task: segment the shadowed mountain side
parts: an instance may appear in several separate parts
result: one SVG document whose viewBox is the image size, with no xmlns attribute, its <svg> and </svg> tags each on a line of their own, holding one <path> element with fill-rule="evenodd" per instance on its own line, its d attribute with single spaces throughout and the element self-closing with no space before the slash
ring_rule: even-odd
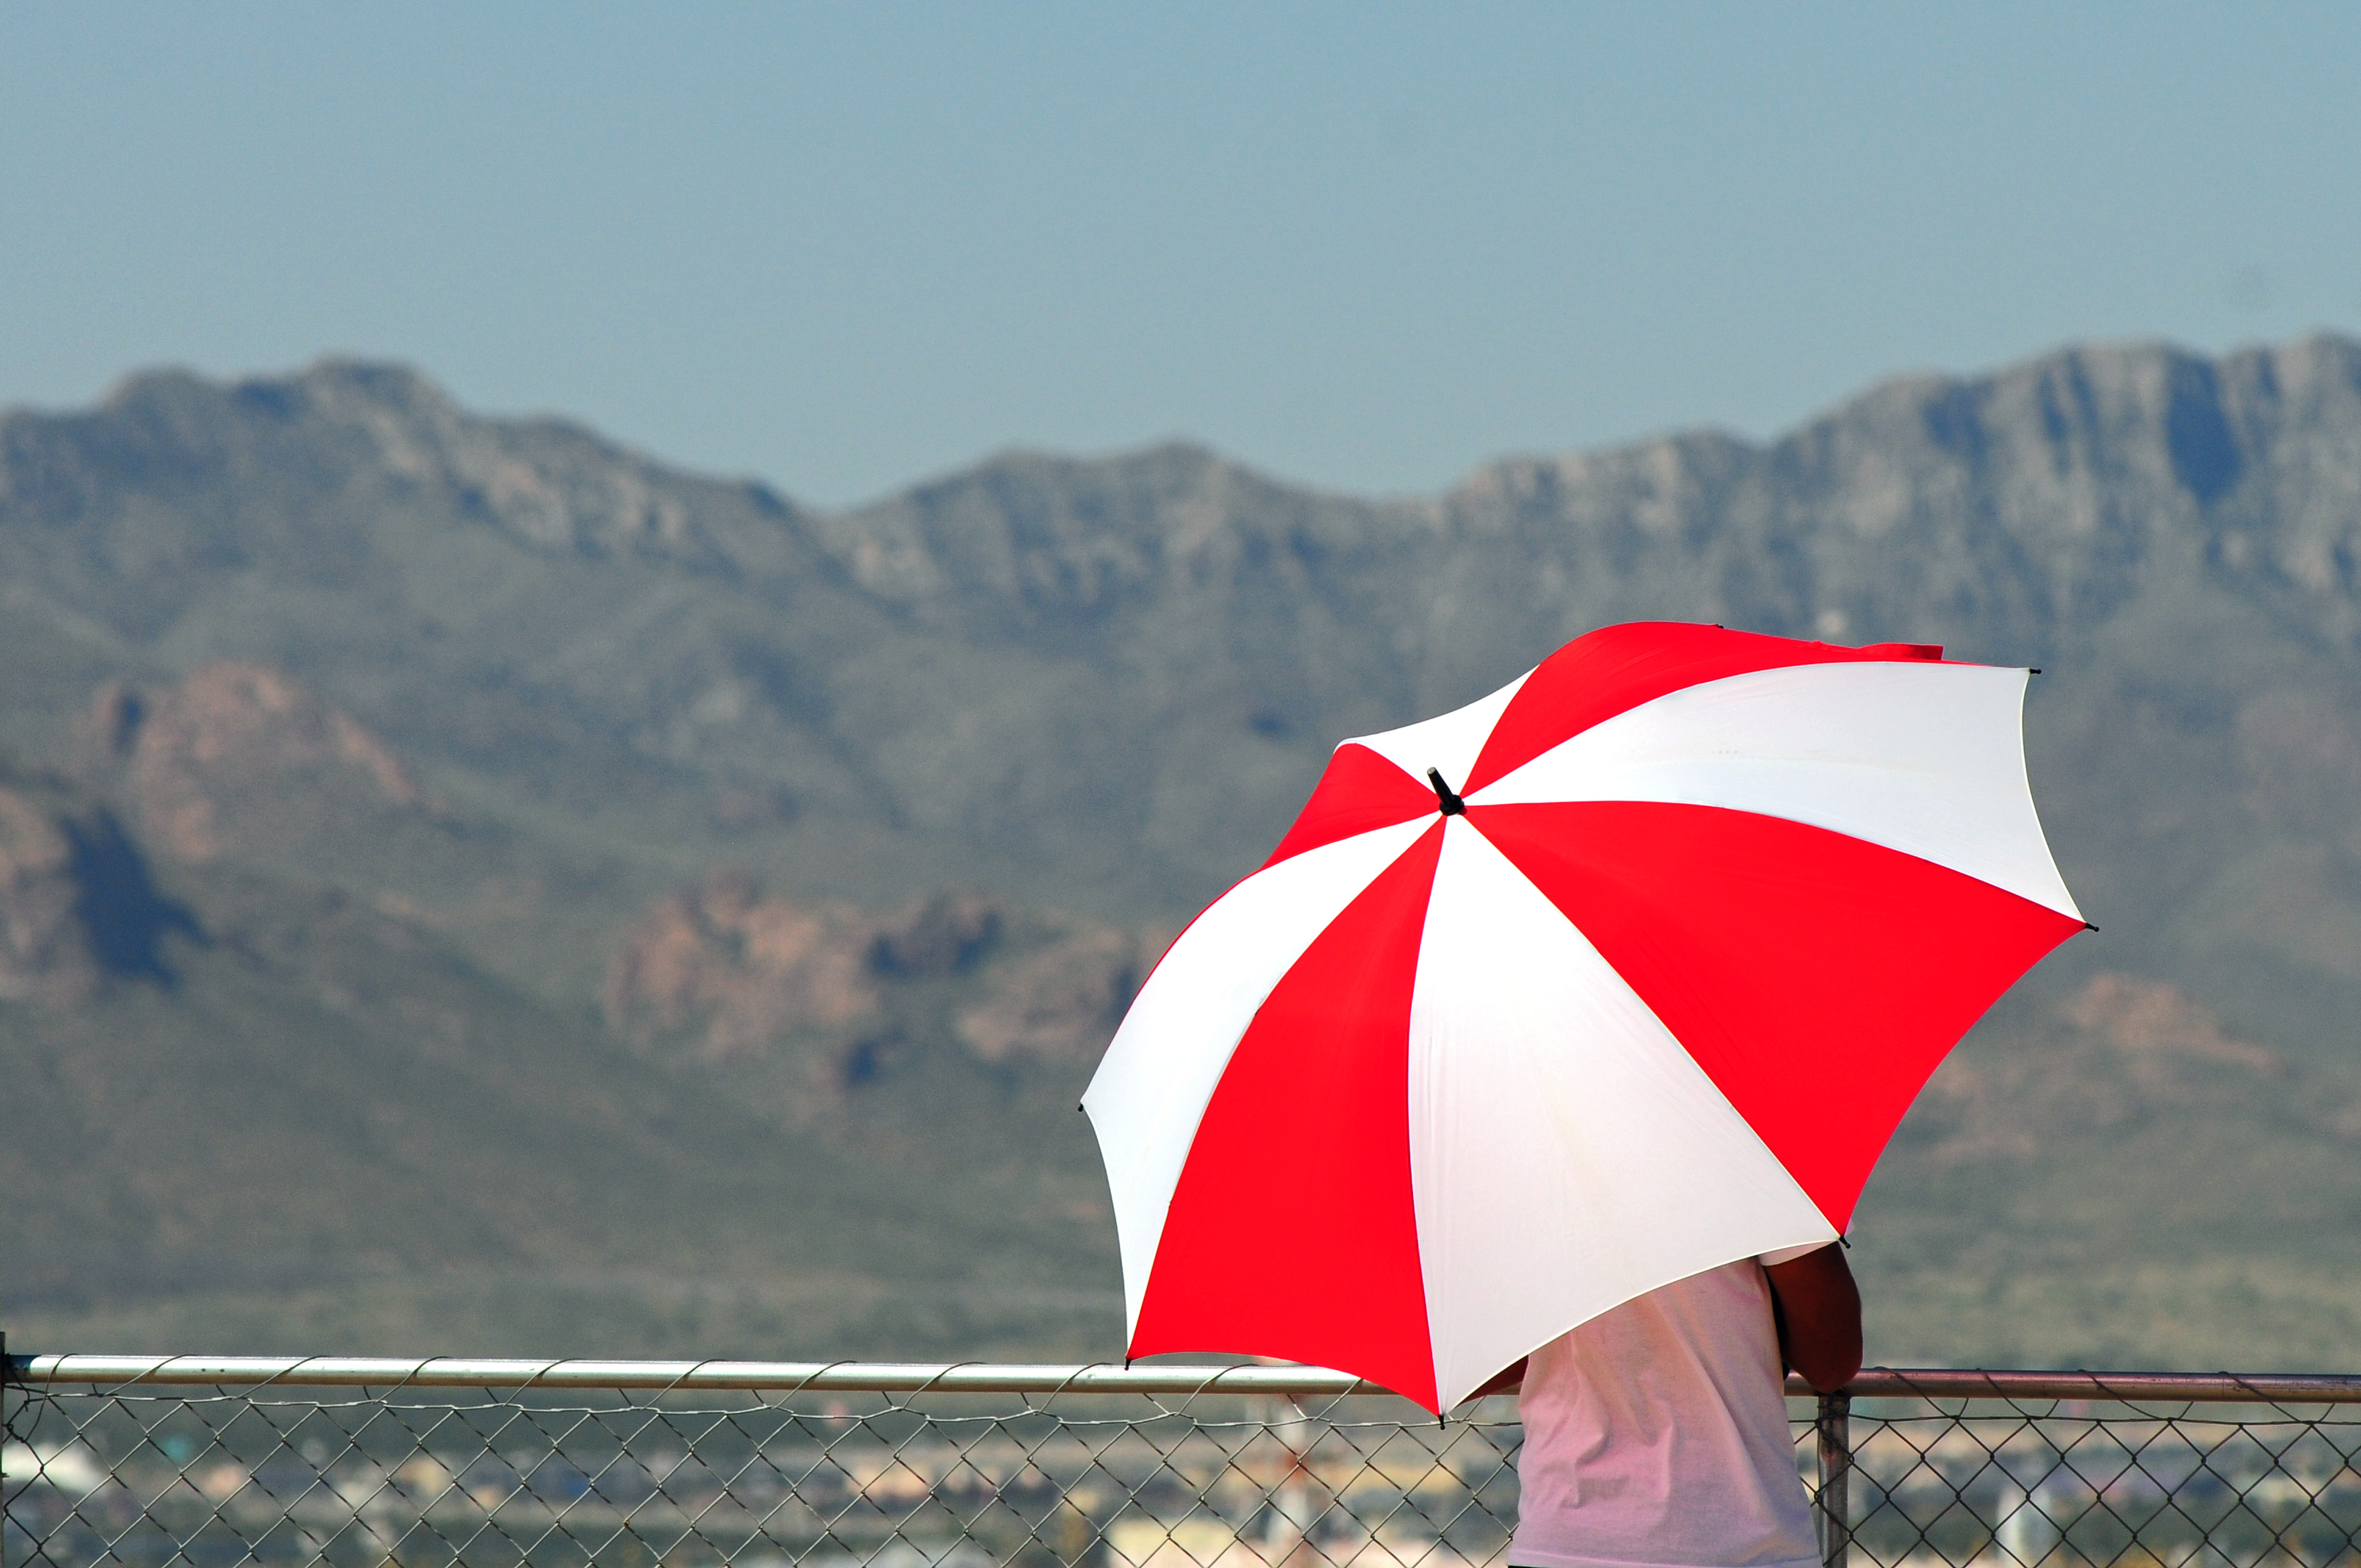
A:
<svg viewBox="0 0 2361 1568">
<path fill-rule="evenodd" d="M 478 419 L 407 370 L 343 364 L 223 387 L 175 373 L 137 378 L 93 411 L 0 416 L 0 742 L 58 770 L 0 819 L 0 1036 L 12 1054 L 5 1152 L 11 1324 L 347 1324 L 358 1349 L 519 1311 L 775 1350 L 910 1310 L 913 1343 L 1115 1342 L 1104 1191 L 1072 1096 L 1154 940 L 1261 859 L 1309 790 L 1333 742 L 1473 699 L 1593 624 L 1675 617 L 1846 641 L 1945 641 L 1955 656 L 2041 665 L 2027 708 L 2033 781 L 2064 872 L 2103 934 L 2078 938 L 1970 1038 L 1911 1117 L 1870 1189 L 1854 1261 L 1881 1294 L 1873 1355 L 2068 1359 L 2340 1360 L 2361 1186 L 2345 1124 L 2361 1073 L 2361 345 L 2322 338 L 2210 360 L 2155 346 L 2073 349 L 1983 378 L 1898 379 L 1765 446 L 1708 433 L 1488 466 L 1439 499 L 1374 502 L 1300 490 L 1183 445 L 1090 462 L 1017 453 L 842 514 L 670 470 L 561 422 Z M 939 889 L 981 889 L 997 934 L 945 967 L 916 936 Z M 2125 1028 L 2182 1042 L 2153 1058 L 2119 1044 Z"/>
<path fill-rule="evenodd" d="M 86 1003 L 111 982 L 137 980 L 170 987 L 177 978 L 164 959 L 163 944 L 169 935 L 203 938 L 190 910 L 159 890 L 148 863 L 109 807 L 61 774 L 20 766 L 0 755 L 0 1000 L 57 1009 Z"/>
</svg>

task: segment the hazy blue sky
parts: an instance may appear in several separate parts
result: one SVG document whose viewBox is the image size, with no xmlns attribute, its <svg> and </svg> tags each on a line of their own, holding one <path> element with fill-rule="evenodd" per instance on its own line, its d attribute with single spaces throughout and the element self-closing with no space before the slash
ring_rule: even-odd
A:
<svg viewBox="0 0 2361 1568">
<path fill-rule="evenodd" d="M 0 404 L 80 404 L 131 368 L 172 362 L 219 374 L 282 369 L 327 353 L 410 360 L 478 408 L 566 411 L 655 454 L 833 503 L 875 494 L 1013 444 L 1093 452 L 1188 434 L 1282 475 L 1356 491 L 1429 490 L 1502 451 L 1576 448 L 1705 422 L 1762 436 L 1897 369 L 1986 367 L 2079 338 L 2167 337 L 2206 349 L 2361 323 L 2361 6 L 1995 5 L 1190 6 L 39 5 L 0 8 Z"/>
</svg>

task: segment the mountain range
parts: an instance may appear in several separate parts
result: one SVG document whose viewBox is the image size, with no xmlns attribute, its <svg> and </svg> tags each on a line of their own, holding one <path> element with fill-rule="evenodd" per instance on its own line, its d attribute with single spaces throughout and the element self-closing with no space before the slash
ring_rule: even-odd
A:
<svg viewBox="0 0 2361 1568">
<path fill-rule="evenodd" d="M 1990 375 L 1894 379 L 1767 444 L 1695 432 L 1602 453 L 1499 460 L 1440 496 L 1375 500 L 1309 491 L 1182 444 L 1091 460 L 1016 452 L 854 510 L 816 510 L 758 483 L 686 475 L 563 420 L 474 416 L 407 368 L 341 362 L 224 385 L 174 371 L 133 377 L 95 409 L 0 418 L 0 1305 L 15 1341 L 61 1349 L 769 1354 L 1119 1354 L 1112 1221 L 1075 1095 L 1143 968 L 1189 915 L 1268 851 L 1335 742 L 1481 696 L 1596 624 L 1675 618 L 1850 642 L 1942 642 L 1953 656 L 2042 667 L 2026 710 L 2033 782 L 2062 871 L 2095 923 L 1979 1025 L 1923 1094 L 1872 1180 L 1853 1237 L 1876 1360 L 2343 1367 L 2361 1344 L 2361 345 L 2326 336 L 2211 359 L 2157 345 L 2076 347 Z"/>
</svg>

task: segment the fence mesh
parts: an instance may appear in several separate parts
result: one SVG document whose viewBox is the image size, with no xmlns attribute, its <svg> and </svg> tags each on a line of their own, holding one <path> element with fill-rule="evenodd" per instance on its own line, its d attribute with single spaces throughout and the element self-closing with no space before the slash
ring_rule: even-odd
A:
<svg viewBox="0 0 2361 1568">
<path fill-rule="evenodd" d="M 1068 1564 L 1130 1568 L 1444 1568 L 1504 1562 L 1516 1508 L 1514 1400 L 1486 1400 L 1441 1423 L 1405 1403 L 1375 1394 L 866 1393 L 833 1390 L 34 1386 L 6 1389 L 5 1563 L 668 1564 L 803 1563 L 905 1568 Z M 1792 1403 L 1799 1476 L 1822 1503 L 1829 1559 L 1889 1567 L 2106 1563 L 2323 1565 L 2361 1557 L 2361 1410 L 2353 1406 L 1909 1398 Z"/>
<path fill-rule="evenodd" d="M 2354 1562 L 2361 1531 L 2361 1409 L 2349 1404 L 2080 1399 L 2035 1400 L 1904 1398 L 1861 1400 L 1851 1409 L 1842 1527 L 1854 1560 L 1883 1565 L 2033 1564 L 2326 1564 Z"/>
</svg>

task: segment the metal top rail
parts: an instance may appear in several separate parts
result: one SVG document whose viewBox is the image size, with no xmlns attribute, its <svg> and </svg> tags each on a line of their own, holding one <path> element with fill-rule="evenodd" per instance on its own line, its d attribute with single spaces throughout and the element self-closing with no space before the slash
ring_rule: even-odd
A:
<svg viewBox="0 0 2361 1568">
<path fill-rule="evenodd" d="M 428 1358 L 128 1356 L 65 1354 L 9 1357 L 11 1379 L 26 1383 L 399 1387 L 679 1389 L 870 1392 L 1383 1395 L 1389 1391 L 1350 1375 L 1299 1365 L 948 1364 Z"/>
<path fill-rule="evenodd" d="M 1390 1391 L 1348 1374 L 1294 1365 L 787 1363 L 784 1362 L 320 1357 L 126 1356 L 85 1354 L 8 1355 L 7 1381 L 39 1385 L 648 1389 L 921 1393 L 1378 1396 Z M 1843 1391 L 1852 1397 L 2247 1403 L 2361 1404 L 2361 1376 L 2265 1374 L 1868 1368 Z M 1807 1398 L 1814 1391 L 1791 1376 L 1786 1391 Z"/>
</svg>

